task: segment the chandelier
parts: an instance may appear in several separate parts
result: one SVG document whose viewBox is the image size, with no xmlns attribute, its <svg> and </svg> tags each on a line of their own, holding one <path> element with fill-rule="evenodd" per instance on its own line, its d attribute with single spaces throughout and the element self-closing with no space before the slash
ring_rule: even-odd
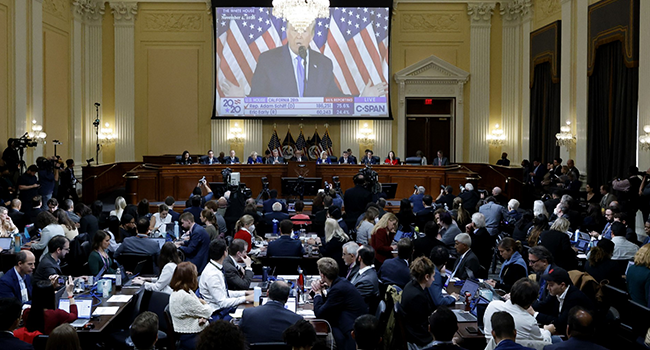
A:
<svg viewBox="0 0 650 350">
<path fill-rule="evenodd" d="M 646 151 L 650 150 L 650 125 L 646 125 L 642 128 L 645 134 L 640 136 L 639 139 L 640 144 L 641 142 L 641 149 L 645 151 Z"/>
<path fill-rule="evenodd" d="M 102 145 L 106 145 L 111 144 L 115 142 L 115 136 L 113 132 L 113 129 L 111 129 L 109 123 L 105 123 L 104 127 L 101 128 L 99 135 L 99 141 Z"/>
<path fill-rule="evenodd" d="M 567 121 L 565 125 L 561 126 L 560 133 L 556 134 L 556 146 L 563 146 L 567 148 L 567 153 L 575 142 L 576 137 L 571 132 L 570 121 Z"/>
<path fill-rule="evenodd" d="M 316 18 L 329 18 L 329 0 L 273 0 L 273 15 L 278 18 L 283 18 L 291 24 L 298 33 L 304 33 L 309 26 L 314 22 Z"/>
<path fill-rule="evenodd" d="M 504 130 L 499 127 L 499 124 L 495 124 L 495 127 L 490 134 L 487 135 L 487 140 L 490 146 L 499 146 L 504 144 L 505 140 L 505 136 L 503 131 Z"/>
<path fill-rule="evenodd" d="M 358 141 L 362 144 L 373 144 L 375 140 L 375 136 L 372 129 L 370 128 L 369 127 L 367 123 L 364 123 L 364 126 L 360 129 L 359 130 L 357 137 Z"/>
<path fill-rule="evenodd" d="M 43 129 L 42 125 L 38 124 L 36 120 L 33 120 L 32 123 L 31 130 L 32 131 L 28 133 L 29 138 L 38 143 L 46 144 L 44 143 L 46 143 L 45 138 L 46 140 L 47 134 L 41 130 L 43 130 Z"/>
<path fill-rule="evenodd" d="M 244 141 L 245 137 L 243 130 L 236 121 L 233 127 L 231 127 L 227 136 L 227 139 L 232 143 L 241 143 Z"/>
</svg>

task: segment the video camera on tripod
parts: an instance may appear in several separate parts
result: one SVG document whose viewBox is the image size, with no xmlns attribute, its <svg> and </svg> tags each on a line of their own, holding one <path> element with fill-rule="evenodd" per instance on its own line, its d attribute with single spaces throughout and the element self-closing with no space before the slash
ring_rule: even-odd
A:
<svg viewBox="0 0 650 350">
<path fill-rule="evenodd" d="M 32 139 L 28 138 L 28 133 L 26 132 L 25 134 L 18 138 L 10 138 L 8 143 L 12 144 L 13 142 L 13 146 L 18 149 L 24 149 L 30 147 L 36 147 L 38 143 Z"/>
<path fill-rule="evenodd" d="M 355 178 L 362 174 L 364 180 L 364 187 L 368 190 L 372 192 L 373 194 L 380 193 L 382 189 L 382 185 L 378 180 L 378 176 L 377 172 L 373 170 L 371 166 L 367 164 L 365 168 L 360 169 L 358 174 L 354 176 Z"/>
</svg>

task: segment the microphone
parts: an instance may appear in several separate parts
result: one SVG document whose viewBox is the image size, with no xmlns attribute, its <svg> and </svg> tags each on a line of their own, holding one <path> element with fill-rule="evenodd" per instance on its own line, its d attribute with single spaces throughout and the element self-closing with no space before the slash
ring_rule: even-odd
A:
<svg viewBox="0 0 650 350">
<path fill-rule="evenodd" d="M 95 108 L 96 107 L 99 107 L 100 105 L 100 103 L 96 103 L 98 102 L 94 103 Z"/>
<path fill-rule="evenodd" d="M 307 50 L 306 50 L 305 46 L 300 46 L 298 50 L 299 50 L 299 55 L 303 60 L 306 59 L 307 54 Z"/>
</svg>

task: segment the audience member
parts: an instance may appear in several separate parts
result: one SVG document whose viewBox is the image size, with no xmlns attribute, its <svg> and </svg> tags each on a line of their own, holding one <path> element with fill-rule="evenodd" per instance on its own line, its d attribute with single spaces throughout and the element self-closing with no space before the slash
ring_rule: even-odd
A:
<svg viewBox="0 0 650 350">
<path fill-rule="evenodd" d="M 400 202 L 400 210 L 396 215 L 404 230 L 409 230 L 413 229 L 413 228 L 416 223 L 416 218 L 410 200 L 404 197 Z"/>
<path fill-rule="evenodd" d="M 181 347 L 188 349 L 196 349 L 197 335 L 209 325 L 208 320 L 216 309 L 204 300 L 198 298 L 194 291 L 198 288 L 197 273 L 197 268 L 192 262 L 181 262 L 175 269 L 170 285 L 173 291 L 170 296 L 169 301 L 169 310 L 172 320 L 174 331 L 179 334 L 179 339 Z M 201 289 L 202 294 L 205 291 Z"/>
<path fill-rule="evenodd" d="M 4 207 L 0 207 L 0 237 L 11 237 L 12 234 L 19 232 L 11 217 L 8 214 L 8 210 Z"/>
<path fill-rule="evenodd" d="M 251 215 L 243 215 L 237 222 L 235 228 L 235 232 L 234 239 L 241 239 L 245 241 L 247 245 L 247 254 L 252 249 L 252 245 L 255 229 L 254 220 Z"/>
<path fill-rule="evenodd" d="M 33 198 L 38 195 L 38 189 L 40 185 L 36 176 L 36 174 L 39 170 L 36 165 L 32 164 L 27 168 L 26 172 L 19 176 L 17 183 L 17 186 L 20 192 L 18 197 L 21 201 L 24 207 L 26 215 L 30 215 L 34 207 Z"/>
<path fill-rule="evenodd" d="M 184 209 L 183 213 L 191 213 L 194 217 L 194 222 L 200 222 L 200 217 L 202 209 L 203 211 L 202 202 L 202 197 L 199 195 L 193 194 L 189 200 L 191 205 L 185 209 Z"/>
<path fill-rule="evenodd" d="M 226 321 L 219 320 L 210 324 L 204 331 L 202 331 L 198 338 L 197 350 L 219 350 L 223 349 L 234 350 L 243 350 L 247 349 L 245 337 L 241 330 L 235 325 Z"/>
<path fill-rule="evenodd" d="M 617 201 L 617 197 L 614 195 L 610 193 L 610 188 L 608 184 L 604 184 L 600 186 L 600 189 L 601 199 L 599 204 L 602 209 L 607 209 L 613 201 Z"/>
<path fill-rule="evenodd" d="M 58 221 L 54 215 L 48 211 L 44 211 L 39 213 L 37 219 L 37 223 L 38 227 L 42 228 L 41 237 L 39 241 L 32 243 L 31 247 L 35 250 L 43 250 L 41 257 L 41 259 L 48 254 L 48 250 L 47 246 L 50 240 L 55 236 L 66 236 L 62 228 L 58 223 Z"/>
<path fill-rule="evenodd" d="M 495 350 L 534 350 L 534 349 L 515 343 L 515 341 L 517 334 L 513 317 L 508 312 L 500 311 L 493 314 L 491 318 L 492 329 L 491 334 L 496 345 Z"/>
<path fill-rule="evenodd" d="M 429 221 L 425 226 L 424 232 L 426 236 L 416 239 L 414 242 L 414 253 L 413 257 L 414 259 L 421 256 L 429 256 L 433 248 L 437 246 L 446 246 L 443 242 L 437 239 L 438 233 L 438 226 L 435 221 Z"/>
<path fill-rule="evenodd" d="M 157 261 L 160 251 L 158 243 L 154 240 L 149 239 L 149 219 L 142 217 L 138 219 L 137 228 L 137 235 L 132 237 L 126 237 L 114 253 L 114 257 L 119 260 L 119 256 L 123 254 L 130 255 L 134 255 L 153 256 L 153 261 Z"/>
<path fill-rule="evenodd" d="M 567 230 L 569 229 L 569 221 L 564 218 L 557 218 L 549 230 L 541 234 L 540 244 L 547 248 L 554 258 L 554 262 L 559 266 L 567 270 L 576 270 L 578 265 L 576 253 L 572 248 Z"/>
<path fill-rule="evenodd" d="M 626 228 L 624 224 L 620 222 L 614 222 L 612 225 L 611 236 L 611 240 L 614 244 L 614 248 L 612 256 L 612 260 L 632 260 L 639 248 L 636 244 L 629 242 L 626 238 Z"/>
<path fill-rule="evenodd" d="M 111 237 L 103 230 L 98 230 L 93 239 L 92 248 L 93 250 L 90 254 L 88 260 L 88 267 L 92 276 L 97 276 L 103 268 L 105 273 L 113 274 L 116 270 L 112 266 L 113 262 L 110 256 L 108 255 L 107 250 L 110 244 Z"/>
<path fill-rule="evenodd" d="M 329 212 L 329 216 L 337 221 L 339 225 L 348 236 L 349 234 L 349 229 L 346 222 L 343 220 L 341 210 L 338 206 L 334 206 L 330 208 Z"/>
<path fill-rule="evenodd" d="M 290 292 L 290 287 L 285 281 L 276 281 L 271 284 L 268 290 L 268 296 L 269 300 L 263 305 L 253 308 L 246 308 L 243 313 L 240 321 L 239 326 L 249 343 L 274 342 L 283 342 L 282 334 L 285 330 L 303 318 L 299 315 L 285 308 Z"/>
<path fill-rule="evenodd" d="M 247 246 L 246 242 L 240 239 L 233 239 L 228 249 L 228 257 L 225 258 L 223 262 L 223 269 L 228 287 L 229 290 L 248 290 L 253 277 L 252 262 L 251 258 L 246 254 Z M 245 265 L 245 268 L 240 265 L 241 264 Z"/>
<path fill-rule="evenodd" d="M 422 200 L 423 204 L 423 209 L 415 212 L 416 220 L 418 227 L 423 228 L 424 225 L 434 217 L 433 213 L 435 209 L 433 202 L 433 198 L 429 195 L 424 195 Z"/>
<path fill-rule="evenodd" d="M 69 240 L 73 240 L 79 233 L 77 228 L 74 222 L 70 218 L 66 211 L 62 209 L 57 209 L 54 213 L 55 217 L 56 217 L 59 224 L 63 230 L 65 237 L 69 239 Z"/>
<path fill-rule="evenodd" d="M 406 284 L 410 281 L 410 273 L 409 266 L 413 252 L 413 242 L 408 238 L 401 238 L 397 245 L 398 256 L 397 257 L 385 260 L 379 271 L 379 277 L 384 284 L 394 284 L 403 289 Z"/>
<path fill-rule="evenodd" d="M 580 306 L 575 306 L 569 310 L 569 314 L 567 324 L 566 334 L 569 339 L 567 341 L 545 346 L 543 350 L 570 350 L 574 349 L 595 350 L 605 350 L 606 348 L 593 343 L 592 340 L 595 334 L 595 327 L 593 317 L 590 311 L 587 310 Z"/>
<path fill-rule="evenodd" d="M 547 283 L 543 276 L 553 269 L 558 268 L 554 263 L 552 254 L 543 246 L 537 246 L 529 249 L 528 253 L 529 257 L 528 261 L 531 268 L 536 275 L 535 280 L 539 283 L 540 287 L 538 294 L 538 300 L 540 301 L 546 298 L 548 294 Z"/>
<path fill-rule="evenodd" d="M 303 213 L 304 207 L 304 202 L 301 200 L 296 200 L 294 204 L 295 214 L 296 215 L 291 216 L 290 219 L 294 224 L 299 225 L 310 225 L 311 223 L 309 215 L 307 215 Z"/>
<path fill-rule="evenodd" d="M 446 207 L 447 211 L 448 210 L 452 209 L 453 205 L 453 201 L 456 197 L 453 193 L 453 187 L 448 185 L 443 189 L 441 189 L 440 193 L 436 199 L 435 203 L 439 205 L 439 207 Z"/>
<path fill-rule="evenodd" d="M 130 327 L 130 336 L 136 350 L 154 350 L 158 337 L 159 320 L 157 314 L 149 311 L 144 311 L 136 317 Z"/>
<path fill-rule="evenodd" d="M 489 196 L 486 199 L 486 203 L 479 208 L 479 212 L 485 216 L 486 228 L 490 234 L 490 235 L 495 236 L 500 233 L 499 225 L 507 216 L 508 212 L 502 205 L 498 204 L 496 200 L 493 196 Z"/>
<path fill-rule="evenodd" d="M 171 220 L 174 221 L 179 221 L 180 214 L 174 211 L 175 199 L 171 196 L 167 196 L 165 200 L 165 204 L 167 205 L 169 209 L 168 211 L 171 216 Z"/>
<path fill-rule="evenodd" d="M 449 252 L 447 248 L 441 245 L 433 248 L 430 254 L 430 258 L 434 265 L 434 281 L 428 289 L 428 291 L 431 297 L 434 307 L 446 306 L 450 306 L 460 299 L 460 296 L 454 292 L 448 295 L 444 295 L 442 291 L 445 285 L 447 278 L 445 266 L 449 258 Z"/>
<path fill-rule="evenodd" d="M 22 207 L 22 203 L 18 198 L 12 199 L 10 208 L 8 212 L 9 217 L 10 217 L 20 233 L 23 231 L 26 224 L 28 224 L 27 219 L 28 217 L 21 211 Z"/>
<path fill-rule="evenodd" d="M 205 225 L 205 229 L 208 234 L 211 241 L 218 238 L 221 238 L 217 228 L 216 227 L 216 218 L 214 212 L 208 208 L 202 210 L 200 217 L 201 222 Z"/>
<path fill-rule="evenodd" d="M 635 255 L 634 260 L 634 265 L 630 266 L 629 267 L 626 273 L 626 282 L 628 291 L 632 300 L 642 305 L 646 305 L 650 308 L 650 244 L 646 244 L 640 248 Z"/>
<path fill-rule="evenodd" d="M 360 223 L 356 228 L 357 232 L 356 242 L 359 244 L 368 244 L 369 239 L 376 223 L 377 218 L 379 213 L 377 208 L 371 205 L 366 211 L 363 219 Z"/>
<path fill-rule="evenodd" d="M 622 277 L 623 273 L 619 263 L 611 259 L 614 249 L 614 243 L 610 240 L 603 239 L 599 241 L 597 245 L 589 250 L 589 256 L 585 264 L 585 271 L 595 279 L 599 283 L 604 280 L 609 281 L 609 284 L 615 287 L 624 289 L 624 282 Z"/>
<path fill-rule="evenodd" d="M 466 350 L 453 343 L 453 339 L 458 329 L 458 325 L 455 314 L 449 309 L 445 307 L 439 307 L 430 316 L 428 320 L 428 329 L 434 339 L 431 346 L 428 347 L 424 350 Z"/>
<path fill-rule="evenodd" d="M 379 268 L 387 258 L 393 258 L 392 251 L 398 247 L 393 242 L 398 226 L 398 221 L 396 217 L 393 213 L 386 213 L 374 227 L 369 240 L 370 245 L 375 249 L 375 259 Z"/>
<path fill-rule="evenodd" d="M 153 234 L 154 237 L 159 237 L 167 231 L 166 225 L 172 222 L 172 217 L 169 213 L 169 208 L 164 202 L 158 206 L 158 212 L 153 214 L 151 218 L 150 223 L 149 229 Z"/>
<path fill-rule="evenodd" d="M 83 203 L 79 203 L 75 208 L 76 212 L 80 218 L 79 224 L 80 224 L 78 229 L 79 233 L 88 233 L 88 241 L 93 242 L 95 234 L 99 229 L 99 224 L 98 217 L 94 216 L 90 208 Z"/>
<path fill-rule="evenodd" d="M 468 279 L 468 275 L 467 270 L 472 271 L 477 278 L 481 276 L 480 270 L 481 266 L 478 258 L 475 253 L 471 250 L 472 242 L 470 235 L 466 233 L 460 233 L 455 238 L 455 248 L 459 256 L 456 261 L 450 278 L 457 278 L 463 280 Z"/>
<path fill-rule="evenodd" d="M 463 201 L 463 207 L 471 214 L 477 211 L 476 207 L 480 197 L 479 193 L 475 190 L 474 186 L 470 183 L 466 183 L 464 187 L 464 191 L 463 191 L 458 195 Z"/>
<path fill-rule="evenodd" d="M 346 220 L 348 227 L 356 227 L 357 218 L 366 210 L 366 205 L 370 202 L 372 202 L 372 194 L 365 186 L 365 179 L 363 175 L 357 174 L 354 178 L 354 184 L 355 186 L 346 190 L 344 196 L 344 205 L 347 217 Z"/>
<path fill-rule="evenodd" d="M 0 346 L 6 347 L 7 349 L 18 350 L 32 350 L 34 349 L 32 345 L 20 340 L 14 336 L 13 331 L 19 326 L 21 319 L 21 304 L 20 299 L 12 297 L 0 297 L 0 314 L 3 316 L 0 319 Z"/>
<path fill-rule="evenodd" d="M 453 201 L 453 209 L 451 210 L 452 218 L 456 221 L 458 228 L 464 227 L 471 222 L 471 215 L 464 207 L 462 198 L 456 197 Z"/>
<path fill-rule="evenodd" d="M 40 213 L 47 210 L 43 208 L 42 197 L 41 195 L 36 195 L 31 199 L 32 206 L 31 210 L 28 211 L 29 215 L 29 222 L 32 223 L 38 224 L 37 218 Z M 36 226 L 36 229 L 41 228 L 43 227 Z"/>
<path fill-rule="evenodd" d="M 304 253 L 304 249 L 300 240 L 293 239 L 291 236 L 294 223 L 290 220 L 286 219 L 281 221 L 279 226 L 281 235 L 278 239 L 269 242 L 267 250 L 267 257 L 302 257 Z"/>
<path fill-rule="evenodd" d="M 401 303 L 404 315 L 402 315 L 403 323 L 403 327 L 406 333 L 406 339 L 409 349 L 423 349 L 433 345 L 433 339 L 427 328 L 427 320 L 434 309 L 434 305 L 428 290 L 434 280 L 435 265 L 426 257 L 419 257 L 411 264 L 410 269 L 412 280 L 405 287 L 402 293 Z"/>
<path fill-rule="evenodd" d="M 171 242 L 166 242 L 161 249 L 158 260 L 158 266 L 160 271 L 160 274 L 154 282 L 149 278 L 137 277 L 134 278 L 134 284 L 144 284 L 145 290 L 162 292 L 171 294 L 172 290 L 170 284 L 172 277 L 177 266 L 181 261 L 179 256 L 177 247 Z"/>
<path fill-rule="evenodd" d="M 358 274 L 359 270 L 359 265 L 357 262 L 357 253 L 360 246 L 355 242 L 348 242 L 343 245 L 342 250 L 342 257 L 344 262 L 347 267 L 346 272 L 344 277 L 349 281 L 350 281 Z"/>
<path fill-rule="evenodd" d="M 533 219 L 533 226 L 531 226 L 528 232 L 527 237 L 528 245 L 531 247 L 536 247 L 539 243 L 541 234 L 547 230 L 549 226 L 548 225 L 548 217 L 542 213 L 543 214 L 537 214 Z"/>
<path fill-rule="evenodd" d="M 292 350 L 310 350 L 317 341 L 317 335 L 314 327 L 308 320 L 301 319 L 286 329 L 282 335 L 284 342 L 292 348 Z"/>
<path fill-rule="evenodd" d="M 370 246 L 364 245 L 357 251 L 357 262 L 359 265 L 359 273 L 350 281 L 357 289 L 368 305 L 371 313 L 373 313 L 379 296 L 379 289 L 377 273 L 374 267 L 373 263 L 375 255 L 374 249 Z"/>
<path fill-rule="evenodd" d="M 471 222 L 465 228 L 466 233 L 470 235 L 474 252 L 479 259 L 479 263 L 487 270 L 489 268 L 492 261 L 493 253 L 493 248 L 495 240 L 495 237 L 491 236 L 485 226 L 485 217 L 481 212 L 472 213 Z"/>
<path fill-rule="evenodd" d="M 369 350 L 376 350 L 380 349 L 382 338 L 383 330 L 380 329 L 379 321 L 375 316 L 368 314 L 357 317 L 355 321 L 353 329 L 351 333 L 352 337 L 355 341 L 358 349 Z"/>
<path fill-rule="evenodd" d="M 362 297 L 355 287 L 346 279 L 339 277 L 339 268 L 337 262 L 331 258 L 325 257 L 318 260 L 317 265 L 321 279 L 312 282 L 312 290 L 315 294 L 314 299 L 314 312 L 316 317 L 326 319 L 332 326 L 333 335 L 338 349 L 345 350 L 350 350 L 355 349 L 355 344 L 350 334 L 353 329 L 354 321 L 361 315 L 367 313 L 368 309 Z M 327 297 L 323 296 L 323 290 L 325 286 L 329 286 Z"/>
<path fill-rule="evenodd" d="M 49 335 L 53 329 L 61 324 L 73 322 L 77 319 L 77 307 L 74 298 L 74 284 L 71 277 L 68 277 L 65 287 L 66 296 L 70 302 L 69 312 L 59 309 L 55 304 L 55 293 L 53 285 L 48 281 L 42 281 L 35 283 L 33 293 L 34 298 L 31 308 L 28 308 L 23 311 L 23 321 L 26 328 L 21 328 L 21 334 L 15 334 L 15 336 L 29 343 L 39 334 Z"/>
<path fill-rule="evenodd" d="M 425 187 L 421 186 L 418 186 L 415 190 L 413 195 L 412 195 L 408 198 L 412 205 L 412 209 L 414 213 L 418 212 L 424 209 L 423 197 L 425 194 Z"/>
<path fill-rule="evenodd" d="M 513 284 L 519 280 L 528 276 L 528 272 L 527 265 L 521 254 L 522 248 L 521 242 L 515 240 L 509 237 L 505 237 L 498 245 L 498 249 L 499 253 L 504 260 L 499 276 L 500 281 L 496 281 L 491 279 L 486 282 L 496 288 L 509 292 Z"/>
<path fill-rule="evenodd" d="M 193 214 L 184 212 L 180 217 L 180 222 L 184 231 L 189 234 L 189 238 L 183 241 L 177 241 L 176 244 L 185 255 L 185 260 L 194 263 L 201 274 L 208 261 L 208 249 L 210 242 L 209 236 L 203 227 L 195 223 Z"/>
<path fill-rule="evenodd" d="M 328 218 L 325 223 L 324 233 L 325 235 L 325 243 L 318 249 L 323 257 L 329 257 L 334 259 L 337 263 L 339 268 L 339 272 L 343 273 L 345 270 L 345 264 L 342 257 L 343 253 L 343 245 L 351 239 L 346 235 L 338 224 L 335 219 Z M 320 241 L 320 238 L 316 239 Z"/>
<path fill-rule="evenodd" d="M 32 299 L 32 282 L 31 275 L 34 270 L 35 262 L 35 258 L 32 252 L 27 250 L 22 250 L 16 254 L 15 266 L 5 273 L 0 279 L 0 298 L 15 298 L 25 304 L 30 303 Z"/>
<path fill-rule="evenodd" d="M 273 204 L 276 203 L 281 203 L 282 207 L 281 211 L 285 212 L 286 211 L 285 207 L 285 203 L 278 199 L 277 197 L 278 193 L 276 189 L 271 189 L 269 192 L 269 199 L 265 200 L 263 203 L 263 212 L 266 214 L 274 211 L 273 208 Z"/>
<path fill-rule="evenodd" d="M 77 332 L 77 330 L 67 323 L 63 323 L 55 328 L 53 330 L 49 335 L 45 349 L 46 350 L 82 350 Z M 149 348 L 144 348 L 136 347 L 136 350 L 145 350 Z"/>
<path fill-rule="evenodd" d="M 111 211 L 110 210 L 109 216 L 115 216 L 119 219 L 121 220 L 121 218 L 127 205 L 127 204 L 124 198 L 120 196 L 118 196 L 115 201 L 115 209 Z"/>
<path fill-rule="evenodd" d="M 283 208 L 283 203 L 279 202 L 272 203 L 272 211 L 264 213 L 264 221 L 267 226 L 271 228 L 274 224 L 274 220 L 277 221 L 278 227 L 280 222 L 284 220 L 291 219 L 288 213 L 282 212 Z"/>
<path fill-rule="evenodd" d="M 63 236 L 54 236 L 48 244 L 48 254 L 43 256 L 36 269 L 33 276 L 34 285 L 35 284 L 41 281 L 47 281 L 54 284 L 54 279 L 63 274 L 60 265 L 62 260 L 70 250 L 70 244 L 68 239 Z"/>
<path fill-rule="evenodd" d="M 438 224 L 440 228 L 439 233 L 441 236 L 441 240 L 445 245 L 449 247 L 453 246 L 453 241 L 456 236 L 462 232 L 455 222 L 454 224 L 451 214 L 448 212 L 443 212 L 438 215 Z"/>
</svg>

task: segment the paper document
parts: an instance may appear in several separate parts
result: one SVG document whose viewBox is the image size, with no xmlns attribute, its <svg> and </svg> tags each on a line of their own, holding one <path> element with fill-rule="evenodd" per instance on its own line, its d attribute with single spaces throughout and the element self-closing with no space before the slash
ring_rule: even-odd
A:
<svg viewBox="0 0 650 350">
<path fill-rule="evenodd" d="M 70 325 L 75 328 L 80 328 L 82 327 L 90 321 L 87 319 L 78 319 L 71 323 Z"/>
<path fill-rule="evenodd" d="M 132 299 L 133 295 L 114 295 L 108 299 L 107 302 L 110 303 L 123 303 L 128 302 Z"/>
<path fill-rule="evenodd" d="M 243 308 L 237 308 L 234 313 L 229 314 L 234 318 L 241 318 L 243 315 Z"/>
<path fill-rule="evenodd" d="M 315 314 L 314 314 L 313 310 L 298 310 L 297 313 L 299 315 L 304 317 L 302 318 L 315 318 Z"/>
<path fill-rule="evenodd" d="M 115 315 L 119 309 L 119 307 L 115 306 L 113 307 L 97 307 L 93 313 L 92 315 L 95 316 L 111 315 Z"/>
</svg>

